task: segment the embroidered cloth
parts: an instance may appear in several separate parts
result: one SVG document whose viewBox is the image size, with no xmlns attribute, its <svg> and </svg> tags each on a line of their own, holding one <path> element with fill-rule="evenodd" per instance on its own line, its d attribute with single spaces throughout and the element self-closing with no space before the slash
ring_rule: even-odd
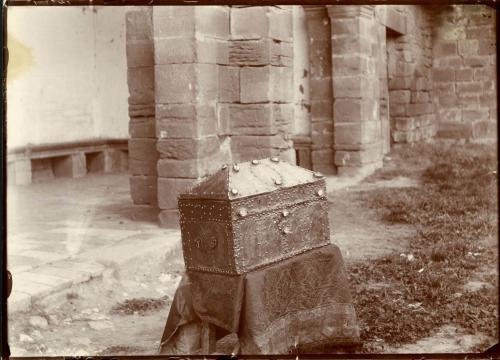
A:
<svg viewBox="0 0 500 360">
<path fill-rule="evenodd" d="M 161 352 L 176 348 L 175 342 L 181 341 L 179 334 L 182 327 L 194 323 L 209 322 L 229 333 L 237 333 L 240 344 L 240 352 L 244 354 L 276 354 L 294 352 L 319 352 L 337 346 L 351 346 L 359 343 L 359 331 L 342 258 L 338 247 L 332 244 L 302 254 L 286 260 L 242 275 L 232 276 L 190 271 L 184 275 L 173 301 L 162 338 Z M 199 332 L 193 331 L 194 337 L 198 336 Z"/>
</svg>

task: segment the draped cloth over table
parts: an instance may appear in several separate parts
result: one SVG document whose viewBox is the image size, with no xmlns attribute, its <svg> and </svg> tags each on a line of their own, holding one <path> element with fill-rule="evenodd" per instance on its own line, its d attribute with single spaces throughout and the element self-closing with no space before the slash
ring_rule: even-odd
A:
<svg viewBox="0 0 500 360">
<path fill-rule="evenodd" d="M 245 354 L 275 354 L 293 351 L 309 352 L 334 346 L 346 346 L 359 344 L 359 332 L 342 259 L 339 249 L 334 245 L 329 245 L 313 250 L 284 261 L 242 275 L 232 276 L 199 272 L 188 272 L 183 278 L 174 298 L 162 339 L 162 349 L 176 347 L 171 343 L 183 340 L 179 336 L 183 326 L 201 321 L 211 323 L 229 332 L 238 334 L 241 352 Z"/>
</svg>

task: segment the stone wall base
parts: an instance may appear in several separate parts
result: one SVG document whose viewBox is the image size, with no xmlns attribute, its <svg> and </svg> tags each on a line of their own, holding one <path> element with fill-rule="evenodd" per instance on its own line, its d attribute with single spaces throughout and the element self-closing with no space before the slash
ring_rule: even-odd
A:
<svg viewBox="0 0 500 360">
<path fill-rule="evenodd" d="M 165 228 L 169 228 L 178 229 L 180 228 L 179 219 L 179 212 L 176 208 L 175 210 L 163 210 L 159 212 L 158 218 L 160 227 Z"/>
<path fill-rule="evenodd" d="M 145 221 L 149 222 L 158 223 L 158 216 L 160 211 L 157 205 L 140 205 L 134 204 L 132 210 L 131 215 L 131 219 L 135 221 Z"/>
<path fill-rule="evenodd" d="M 374 173 L 375 171 L 383 166 L 383 161 L 381 160 L 374 163 L 366 164 L 359 166 L 337 166 L 337 175 L 340 177 L 366 177 Z"/>
</svg>

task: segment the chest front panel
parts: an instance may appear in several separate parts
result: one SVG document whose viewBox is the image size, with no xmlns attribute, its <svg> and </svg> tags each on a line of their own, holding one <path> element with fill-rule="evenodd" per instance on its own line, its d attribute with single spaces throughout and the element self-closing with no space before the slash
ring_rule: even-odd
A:
<svg viewBox="0 0 500 360">
<path fill-rule="evenodd" d="M 327 205 L 326 200 L 313 200 L 250 216 L 233 224 L 235 251 L 235 261 L 237 273 L 244 273 L 260 267 L 286 259 L 298 254 L 324 245 L 329 244 L 329 231 Z"/>
</svg>

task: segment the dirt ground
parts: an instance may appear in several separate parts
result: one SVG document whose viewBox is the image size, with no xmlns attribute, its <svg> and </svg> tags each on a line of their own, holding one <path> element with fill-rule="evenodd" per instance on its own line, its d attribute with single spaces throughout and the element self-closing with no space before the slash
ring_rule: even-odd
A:
<svg viewBox="0 0 500 360">
<path fill-rule="evenodd" d="M 139 262 L 122 269 L 108 269 L 101 279 L 95 279 L 46 298 L 36 304 L 31 313 L 17 313 L 15 319 L 9 319 L 9 340 L 12 356 L 109 355 L 156 354 L 167 316 L 170 303 L 183 270 L 182 254 L 180 249 L 146 263 Z M 382 187 L 389 188 L 393 187 L 416 186 L 408 177 L 361 184 L 331 192 L 328 197 L 330 204 L 330 225 L 333 242 L 339 246 L 346 262 L 361 261 L 395 251 L 404 252 L 406 244 L 403 239 L 411 238 L 412 228 L 401 225 L 386 225 L 369 209 L 361 204 L 359 192 Z M 381 346 L 383 352 L 465 352 L 485 339 L 481 334 L 473 335 L 465 334 L 451 324 L 437 331 L 433 337 L 395 349 Z"/>
<path fill-rule="evenodd" d="M 373 209 L 369 209 L 361 201 L 358 195 L 360 191 L 369 191 L 373 189 L 416 186 L 415 182 L 407 178 L 402 177 L 394 180 L 382 180 L 371 183 L 363 183 L 346 188 L 333 191 L 328 194 L 328 200 L 330 205 L 329 214 L 331 233 L 331 241 L 340 247 L 345 260 L 349 262 L 378 257 L 391 252 L 403 250 L 406 246 L 406 239 L 411 236 L 414 231 L 411 227 L 397 224 L 393 225 L 388 225 L 380 221 L 379 217 Z"/>
<path fill-rule="evenodd" d="M 168 313 L 169 306 L 184 267 L 180 248 L 175 251 L 149 262 L 137 262 L 123 269 L 108 269 L 102 277 L 45 298 L 34 306 L 34 311 L 27 313 L 18 313 L 15 319 L 9 319 L 9 340 L 12 356 L 34 356 L 47 355 L 51 356 L 70 355 L 77 356 L 115 354 L 156 354 Z M 150 300 L 156 300 L 156 306 L 147 308 Z"/>
</svg>

